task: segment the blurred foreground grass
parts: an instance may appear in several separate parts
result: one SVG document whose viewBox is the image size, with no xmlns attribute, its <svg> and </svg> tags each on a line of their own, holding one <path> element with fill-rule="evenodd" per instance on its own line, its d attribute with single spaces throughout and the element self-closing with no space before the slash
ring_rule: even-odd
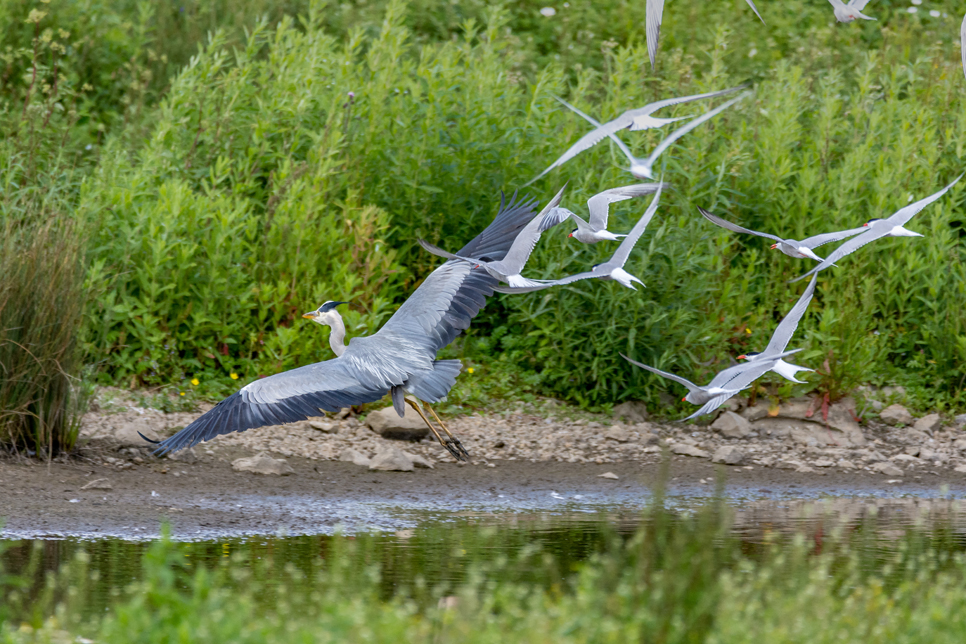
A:
<svg viewBox="0 0 966 644">
<path fill-rule="evenodd" d="M 446 524 L 410 531 L 404 548 L 387 549 L 379 536 L 335 537 L 316 550 L 292 552 L 285 546 L 211 544 L 210 558 L 196 558 L 197 546 L 161 540 L 146 547 L 135 582 L 125 573 L 124 550 L 93 560 L 83 546 L 58 569 L 32 585 L 12 576 L 1 577 L 0 642 L 69 642 L 79 635 L 102 644 L 129 642 L 615 642 L 955 642 L 966 636 L 966 563 L 961 538 L 954 531 L 880 530 L 873 516 L 853 530 L 778 536 L 765 543 L 741 542 L 729 532 L 729 509 L 714 502 L 687 514 L 657 508 L 646 510 L 636 533 L 607 533 L 595 543 L 582 543 L 577 532 L 565 543 L 576 552 L 553 553 L 522 532 L 498 525 Z M 109 593 L 96 592 L 111 575 Z"/>
<path fill-rule="evenodd" d="M 513 191 L 543 168 L 585 129 L 551 99 L 561 94 L 602 119 L 653 99 L 755 82 L 756 96 L 691 134 L 665 156 L 665 179 L 675 185 L 628 267 L 648 285 L 636 293 L 595 281 L 532 295 L 494 297 L 467 335 L 446 352 L 475 366 L 450 397 L 457 404 L 478 405 L 493 397 L 543 394 L 596 409 L 624 399 L 642 399 L 657 408 L 668 383 L 627 366 L 619 351 L 702 382 L 738 354 L 761 347 L 801 289 L 783 283 L 806 266 L 767 249 L 760 239 L 725 234 L 696 215 L 699 204 L 752 228 L 794 236 L 855 226 L 935 191 L 965 168 L 966 114 L 954 2 L 932 2 L 913 15 L 899 2 L 877 2 L 877 23 L 837 25 L 826 5 L 793 0 L 768 6 L 765 26 L 738 2 L 677 2 L 666 14 L 658 69 L 650 71 L 643 39 L 643 4 L 618 0 L 563 4 L 548 18 L 534 2 L 503 6 L 430 0 L 331 4 L 251 0 L 238 4 L 184 2 L 176 6 L 65 0 L 38 3 L 2 1 L 6 70 L 0 81 L 0 174 L 5 188 L 0 217 L 19 220 L 29 202 L 71 225 L 87 270 L 84 287 L 66 285 L 86 306 L 76 336 L 99 382 L 218 397 L 261 375 L 331 357 L 323 331 L 298 317 L 326 299 L 349 300 L 349 335 L 374 332 L 436 263 L 414 245 L 419 236 L 455 249 L 492 219 L 502 190 Z M 927 237 L 878 242 L 822 276 L 817 295 L 795 338 L 802 364 L 819 369 L 806 386 L 765 379 L 763 395 L 846 394 L 860 383 L 905 385 L 915 406 L 946 411 L 963 407 L 966 354 L 963 187 L 959 186 L 912 222 Z M 634 182 L 604 143 L 535 185 L 531 192 L 546 200 L 566 180 L 571 209 L 601 189 Z M 545 278 L 587 268 L 612 250 L 580 247 L 558 230 L 541 243 L 527 274 Z M 629 228 L 645 202 L 615 206 L 613 229 Z M 662 134 L 648 131 L 625 136 L 636 152 L 646 151 Z"/>
</svg>

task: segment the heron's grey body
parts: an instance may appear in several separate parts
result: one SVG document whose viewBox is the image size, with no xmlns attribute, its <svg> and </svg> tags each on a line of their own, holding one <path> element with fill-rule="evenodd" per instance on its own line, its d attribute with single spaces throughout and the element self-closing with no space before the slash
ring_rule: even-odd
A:
<svg viewBox="0 0 966 644">
<path fill-rule="evenodd" d="M 158 453 L 172 452 L 224 434 L 262 426 L 294 422 L 319 414 L 320 410 L 333 411 L 350 406 L 377 401 L 396 386 L 427 402 L 437 402 L 451 389 L 460 370 L 459 360 L 436 360 L 436 353 L 468 327 L 498 283 L 495 278 L 463 261 L 447 261 L 430 274 L 379 331 L 371 336 L 354 337 L 347 346 L 336 343 L 338 358 L 308 365 L 251 382 L 204 414 L 179 432 L 158 445 Z M 459 252 L 468 255 L 484 255 L 496 259 L 504 258 L 517 234 L 531 221 L 535 201 L 517 202 L 515 194 L 509 204 L 503 201 L 497 217 L 487 228 Z M 332 331 L 344 338 L 344 327 L 338 319 Z"/>
<path fill-rule="evenodd" d="M 795 282 L 832 266 L 839 260 L 873 241 L 886 237 L 916 236 L 921 237 L 922 235 L 904 228 L 904 225 L 923 209 L 940 198 L 958 182 L 964 175 L 962 174 L 941 190 L 927 197 L 909 205 L 899 210 L 887 219 L 873 219 L 865 225 L 866 231 L 851 239 L 840 246 L 823 261 L 808 272 L 790 281 Z"/>
<path fill-rule="evenodd" d="M 834 15 L 837 21 L 844 23 L 849 23 L 857 19 L 872 20 L 877 20 L 860 12 L 867 6 L 869 0 L 850 0 L 847 4 L 839 0 L 828 0 L 833 7 Z"/>
<path fill-rule="evenodd" d="M 705 209 L 698 207 L 699 212 L 707 219 L 718 226 L 734 232 L 745 233 L 770 239 L 776 242 L 772 247 L 793 258 L 809 258 L 820 262 L 824 259 L 814 254 L 813 249 L 829 243 L 839 241 L 866 231 L 868 229 L 863 227 L 812 236 L 801 241 L 790 239 L 784 239 L 771 234 L 754 231 L 737 225 L 713 214 Z"/>
<path fill-rule="evenodd" d="M 773 355 L 763 359 L 739 364 L 719 372 L 711 382 L 704 386 L 699 386 L 684 378 L 635 361 L 621 353 L 620 355 L 632 364 L 685 386 L 690 393 L 683 399 L 693 404 L 702 405 L 700 409 L 681 420 L 688 420 L 712 412 L 733 396 L 749 386 L 758 378 L 773 368 L 777 361 L 800 351 L 800 349 Z"/>
<path fill-rule="evenodd" d="M 633 176 L 639 179 L 654 179 L 653 165 L 661 154 L 677 140 L 706 121 L 712 118 L 749 95 L 751 92 L 746 92 L 726 102 L 718 107 L 695 118 L 673 132 L 663 140 L 652 152 L 648 157 L 644 158 L 635 157 L 625 143 L 613 133 L 606 134 L 618 147 L 626 157 L 630 165 L 629 170 Z M 566 102 L 561 100 L 563 104 L 596 127 L 601 128 L 601 124 L 592 117 Z"/>
<path fill-rule="evenodd" d="M 655 111 L 678 104 L 725 95 L 743 89 L 746 85 L 719 91 L 668 99 L 649 104 L 641 108 L 626 111 L 614 119 L 603 124 L 595 122 L 598 127 L 584 135 L 548 167 L 525 185 L 529 185 L 582 152 L 592 147 L 606 138 L 615 136 L 618 131 L 625 130 L 635 131 L 663 127 L 661 126 L 691 117 L 683 117 L 664 119 L 651 116 Z M 573 106 L 559 97 L 554 98 L 570 110 L 589 118 Z"/>
<path fill-rule="evenodd" d="M 646 41 L 650 62 L 653 70 L 655 66 L 657 52 L 659 43 L 660 31 L 663 19 L 663 13 L 665 0 L 646 0 L 645 12 Z M 747 4 L 751 7 L 757 17 L 765 24 L 753 1 L 755 0 L 746 0 Z"/>
<path fill-rule="evenodd" d="M 555 286 L 568 284 L 581 280 L 593 278 L 616 281 L 627 288 L 635 289 L 633 282 L 644 284 L 641 280 L 625 271 L 624 266 L 628 259 L 631 252 L 656 212 L 660 201 L 661 187 L 666 184 L 661 183 L 646 211 L 632 229 L 621 242 L 611 259 L 604 263 L 594 266 L 591 271 L 579 273 L 555 280 L 529 280 L 532 284 L 521 287 L 504 287 L 498 286 L 493 289 L 502 293 L 525 293 L 541 290 Z"/>
<path fill-rule="evenodd" d="M 565 220 L 569 211 L 558 208 L 565 186 L 555 196 L 520 232 L 513 241 L 510 248 L 502 259 L 496 259 L 487 255 L 469 256 L 462 253 L 452 254 L 422 239 L 417 240 L 425 250 L 438 256 L 467 263 L 473 266 L 482 268 L 490 275 L 500 281 L 508 283 L 512 287 L 522 287 L 533 286 L 538 283 L 523 277 L 521 273 L 542 233 Z"/>
<path fill-rule="evenodd" d="M 653 193 L 659 189 L 668 189 L 669 184 L 642 183 L 605 190 L 591 197 L 587 202 L 590 215 L 589 221 L 584 220 L 573 212 L 563 208 L 557 209 L 571 218 L 577 226 L 569 236 L 585 244 L 595 244 L 601 241 L 618 241 L 627 235 L 613 233 L 607 230 L 610 204 Z"/>
</svg>

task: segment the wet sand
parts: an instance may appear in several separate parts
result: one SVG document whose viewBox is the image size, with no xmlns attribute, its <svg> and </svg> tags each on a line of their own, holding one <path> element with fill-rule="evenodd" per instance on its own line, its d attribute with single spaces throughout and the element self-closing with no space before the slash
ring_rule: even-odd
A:
<svg viewBox="0 0 966 644">
<path fill-rule="evenodd" d="M 10 459 L 0 460 L 0 513 L 4 526 L 1 535 L 7 538 L 32 538 L 53 536 L 147 538 L 158 536 L 162 522 L 169 522 L 175 539 L 196 539 L 265 534 L 303 534 L 404 529 L 429 516 L 460 512 L 568 512 L 644 506 L 661 478 L 662 464 L 629 461 L 603 464 L 547 462 L 491 461 L 493 465 L 438 463 L 434 469 L 409 472 L 370 471 L 350 463 L 293 458 L 287 459 L 295 474 L 281 477 L 235 472 L 227 460 L 151 463 L 125 470 L 75 459 L 50 464 Z M 832 469 L 809 473 L 760 467 L 724 467 L 696 457 L 670 456 L 667 493 L 673 502 L 712 496 L 717 475 L 725 477 L 725 496 L 741 504 L 770 499 L 811 499 L 826 495 L 838 497 L 939 497 L 942 486 L 948 486 L 948 498 L 966 498 L 966 474 L 945 470 L 899 481 L 878 473 Z M 112 490 L 79 489 L 99 477 L 110 480 Z M 617 481 L 598 477 L 607 471 L 618 475 Z"/>
</svg>

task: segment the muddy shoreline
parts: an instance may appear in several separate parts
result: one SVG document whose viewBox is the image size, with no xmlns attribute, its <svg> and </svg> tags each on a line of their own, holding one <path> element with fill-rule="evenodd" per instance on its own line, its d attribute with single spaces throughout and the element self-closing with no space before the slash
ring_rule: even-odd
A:
<svg viewBox="0 0 966 644">
<path fill-rule="evenodd" d="M 406 472 L 369 471 L 349 463 L 290 458 L 294 475 L 281 477 L 235 472 L 227 461 L 168 464 L 167 474 L 148 466 L 124 470 L 76 461 L 46 463 L 0 462 L 0 510 L 3 538 L 76 537 L 87 538 L 116 537 L 135 539 L 157 537 L 162 522 L 169 522 L 175 538 L 188 540 L 263 534 L 306 534 L 404 529 L 429 514 L 468 511 L 511 512 L 595 511 L 615 507 L 630 508 L 644 506 L 660 479 L 662 467 L 659 463 L 622 462 L 605 464 L 540 463 L 497 461 L 492 466 L 439 463 L 435 469 Z M 814 473 L 755 467 L 727 467 L 684 456 L 669 456 L 668 496 L 680 499 L 707 497 L 713 493 L 715 476 L 725 476 L 725 496 L 738 502 L 772 499 L 813 498 L 822 496 L 939 497 L 941 486 L 948 486 L 947 498 L 966 498 L 966 475 L 950 471 L 924 477 L 921 481 L 890 482 L 889 477 L 878 473 L 830 470 Z M 112 490 L 79 489 L 99 477 L 110 480 Z M 599 477 L 606 471 L 618 475 L 616 480 Z"/>
</svg>

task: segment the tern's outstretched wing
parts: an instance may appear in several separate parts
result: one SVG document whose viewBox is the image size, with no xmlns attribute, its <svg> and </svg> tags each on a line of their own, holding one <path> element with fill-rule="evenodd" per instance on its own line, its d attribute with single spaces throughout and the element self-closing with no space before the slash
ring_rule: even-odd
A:
<svg viewBox="0 0 966 644">
<path fill-rule="evenodd" d="M 784 242 L 782 238 L 771 234 L 754 231 L 740 226 L 724 219 L 698 206 L 699 212 L 707 219 L 713 223 L 721 227 L 734 232 L 745 233 L 767 238 L 779 242 Z"/>
<path fill-rule="evenodd" d="M 711 413 L 716 410 L 728 400 L 741 391 L 736 389 L 727 391 L 711 399 L 696 411 L 687 417 L 681 420 L 680 422 L 686 421 L 707 414 Z"/>
<path fill-rule="evenodd" d="M 813 250 L 825 244 L 840 241 L 849 237 L 868 231 L 868 227 L 860 227 L 812 236 L 805 239 L 800 242 L 801 245 Z"/>
<path fill-rule="evenodd" d="M 637 367 L 642 368 L 663 377 L 674 381 L 688 388 L 689 392 L 702 389 L 690 381 L 684 378 L 671 373 L 662 371 L 634 360 L 621 353 L 620 355 L 626 360 Z"/>
<path fill-rule="evenodd" d="M 590 214 L 589 224 L 596 230 L 603 230 L 607 228 L 610 204 L 653 193 L 660 189 L 669 188 L 671 184 L 641 183 L 605 190 L 591 197 L 587 202 Z"/>
<path fill-rule="evenodd" d="M 655 67 L 656 56 L 659 44 L 660 30 L 662 24 L 664 5 L 664 0 L 647 0 L 645 8 L 646 37 L 646 41 L 650 62 L 653 70 Z"/>
<path fill-rule="evenodd" d="M 531 220 L 516 237 L 501 264 L 507 275 L 520 274 L 525 266 L 542 233 L 568 218 L 567 214 L 557 208 L 561 200 L 566 184 L 547 204 L 536 217 Z"/>
<path fill-rule="evenodd" d="M 659 204 L 661 193 L 661 188 L 659 187 L 654 197 L 645 212 L 632 229 L 622 241 L 612 257 L 607 264 L 617 264 L 622 267 L 627 261 L 631 252 L 656 212 Z M 665 185 L 661 182 L 660 186 Z"/>
<path fill-rule="evenodd" d="M 659 144 L 646 160 L 648 165 L 652 166 L 659 156 L 676 141 L 694 129 L 744 98 L 750 94 L 750 92 L 746 92 L 733 99 L 724 103 L 718 107 L 694 119 L 672 133 Z"/>
<path fill-rule="evenodd" d="M 798 325 L 812 299 L 816 284 L 817 275 L 813 275 L 811 281 L 794 306 L 780 323 L 774 332 L 763 354 L 767 356 L 784 352 Z"/>
</svg>

